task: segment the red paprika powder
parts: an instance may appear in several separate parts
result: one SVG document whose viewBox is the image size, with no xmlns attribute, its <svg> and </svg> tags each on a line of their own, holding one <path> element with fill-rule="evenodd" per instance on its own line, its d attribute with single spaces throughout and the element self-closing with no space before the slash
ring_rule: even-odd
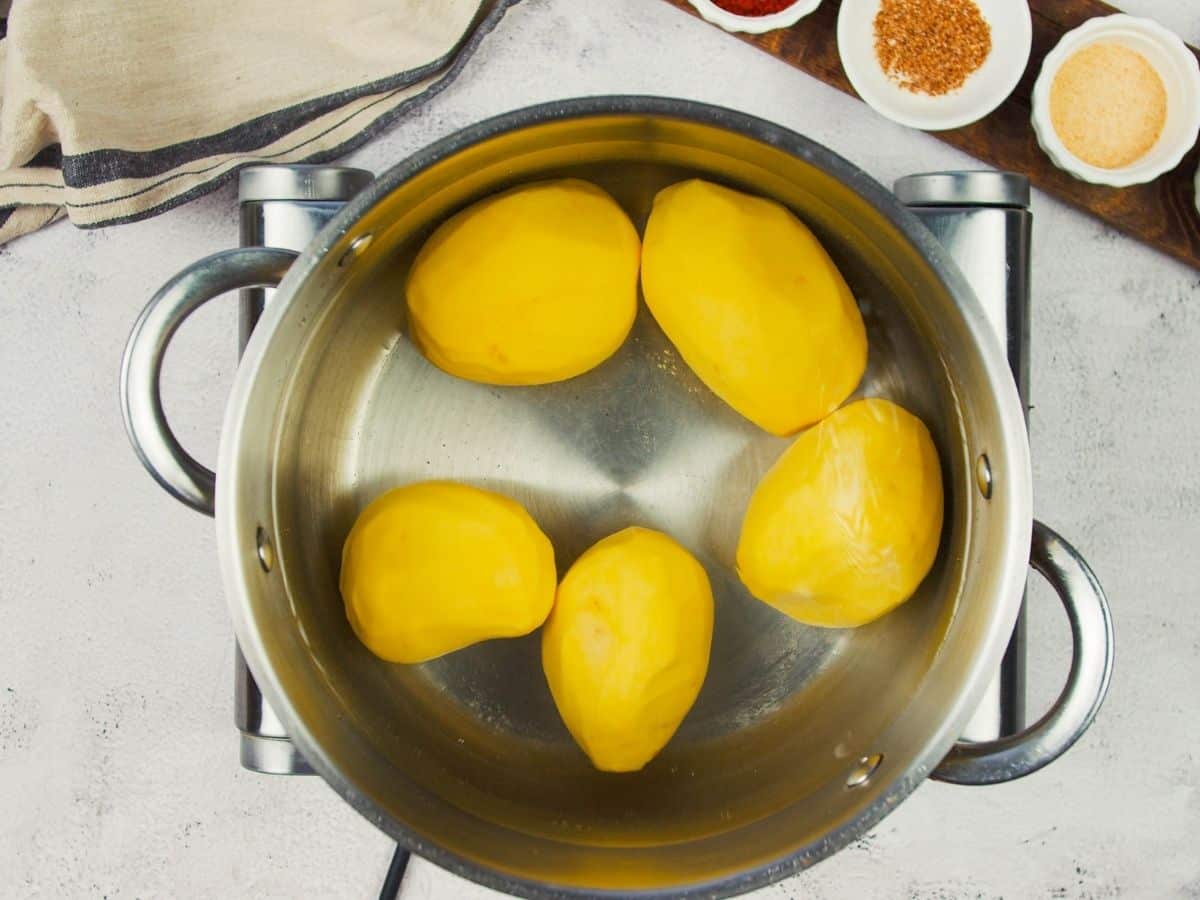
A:
<svg viewBox="0 0 1200 900">
<path fill-rule="evenodd" d="M 779 12 L 793 5 L 796 0 L 711 0 L 715 5 L 735 15 L 748 16 L 761 16 Z"/>
</svg>

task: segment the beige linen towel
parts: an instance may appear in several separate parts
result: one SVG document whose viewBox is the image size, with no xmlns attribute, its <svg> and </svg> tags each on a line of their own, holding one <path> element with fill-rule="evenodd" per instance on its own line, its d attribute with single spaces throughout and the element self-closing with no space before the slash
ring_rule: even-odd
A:
<svg viewBox="0 0 1200 900">
<path fill-rule="evenodd" d="M 211 0 L 201 3 L 158 0 L 14 0 L 0 32 L 0 243 L 66 216 L 78 226 L 91 227 L 145 218 L 212 190 L 248 163 L 324 162 L 344 154 L 444 87 L 515 0 Z"/>
</svg>

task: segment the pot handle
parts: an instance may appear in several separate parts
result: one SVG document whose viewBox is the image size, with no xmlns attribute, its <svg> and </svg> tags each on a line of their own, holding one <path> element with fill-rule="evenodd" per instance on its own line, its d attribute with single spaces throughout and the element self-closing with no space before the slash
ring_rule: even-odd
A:
<svg viewBox="0 0 1200 900">
<path fill-rule="evenodd" d="M 1050 710 L 1034 724 L 1017 734 L 983 742 L 958 742 L 930 776 L 938 780 L 957 784 L 982 785 L 1007 782 L 1035 772 L 1064 754 L 1090 726 L 1108 691 L 1112 668 L 1114 640 L 1109 607 L 1101 585 L 1084 559 L 1069 543 L 1042 522 L 1033 522 L 1030 565 L 1050 583 L 1065 608 L 1071 626 L 1073 653 L 1066 685 Z"/>
<path fill-rule="evenodd" d="M 161 366 L 169 343 L 186 318 L 209 300 L 234 289 L 277 285 L 298 255 L 292 251 L 266 248 L 243 248 L 216 253 L 192 264 L 163 285 L 146 306 L 134 326 L 124 352 L 120 383 L 123 418 L 128 435 L 142 464 L 166 491 L 189 507 L 210 516 L 214 514 L 215 474 L 197 461 L 181 446 L 166 420 L 160 393 Z"/>
</svg>

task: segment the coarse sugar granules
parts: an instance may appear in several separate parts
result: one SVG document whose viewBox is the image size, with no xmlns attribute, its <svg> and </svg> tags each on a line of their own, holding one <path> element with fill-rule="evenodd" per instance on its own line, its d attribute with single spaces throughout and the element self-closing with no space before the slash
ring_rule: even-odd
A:
<svg viewBox="0 0 1200 900">
<path fill-rule="evenodd" d="M 883 0 L 874 21 L 875 53 L 884 72 L 897 84 L 912 92 L 939 96 L 960 88 L 969 76 L 983 65 L 991 51 L 992 44 L 990 27 L 973 0 Z"/>
</svg>

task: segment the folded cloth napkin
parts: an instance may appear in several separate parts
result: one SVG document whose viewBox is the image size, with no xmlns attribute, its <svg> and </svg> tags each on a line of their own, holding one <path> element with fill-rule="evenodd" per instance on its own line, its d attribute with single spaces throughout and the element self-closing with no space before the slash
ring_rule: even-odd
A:
<svg viewBox="0 0 1200 900">
<path fill-rule="evenodd" d="M 214 189 L 245 165 L 266 162 L 322 162 L 345 154 L 442 89 L 456 75 L 479 42 L 517 0 L 410 0 L 209 0 L 199 3 L 159 0 L 14 0 L 6 19 L 0 17 L 0 243 L 66 216 L 81 228 L 120 223 L 151 216 Z"/>
</svg>

